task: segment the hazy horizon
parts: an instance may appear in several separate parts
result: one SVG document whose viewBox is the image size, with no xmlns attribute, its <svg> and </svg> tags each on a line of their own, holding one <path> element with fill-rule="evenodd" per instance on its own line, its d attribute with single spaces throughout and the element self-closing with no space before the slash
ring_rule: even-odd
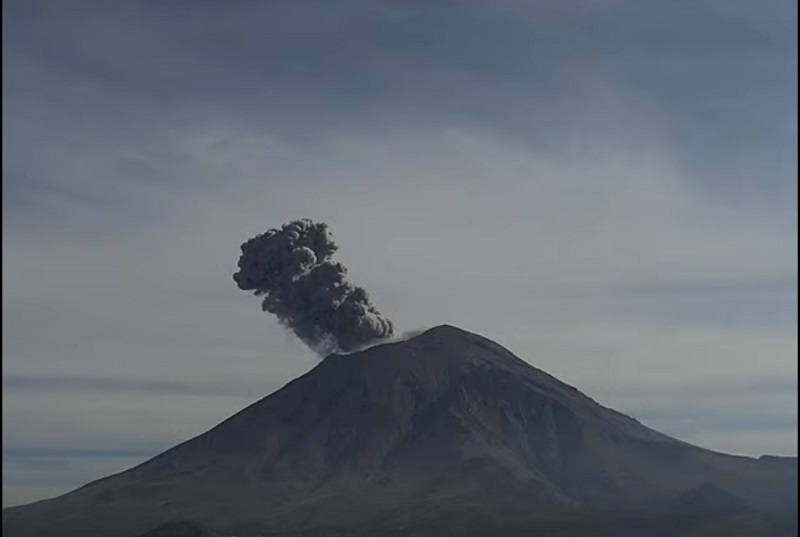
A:
<svg viewBox="0 0 800 537">
<path fill-rule="evenodd" d="M 116 2 L 36 0 L 3 5 L 3 505 L 7 506 L 50 497 L 130 467 L 212 426 L 316 365 L 318 358 L 259 308 L 258 300 L 239 290 L 232 279 L 242 242 L 257 233 L 303 216 L 328 223 L 341 249 L 336 254 L 401 333 L 447 323 L 481 334 L 602 403 L 680 440 L 732 454 L 797 456 L 797 6 L 792 1 L 596 2 L 358 1 Z"/>
</svg>

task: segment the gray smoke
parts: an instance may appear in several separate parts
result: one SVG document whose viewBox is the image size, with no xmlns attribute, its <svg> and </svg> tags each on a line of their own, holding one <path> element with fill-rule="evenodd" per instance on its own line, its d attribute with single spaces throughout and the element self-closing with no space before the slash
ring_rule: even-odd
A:
<svg viewBox="0 0 800 537">
<path fill-rule="evenodd" d="M 363 288 L 353 285 L 347 278 L 347 269 L 340 263 L 330 260 L 338 248 L 326 224 L 313 222 L 307 218 L 284 224 L 280 229 L 271 229 L 241 244 L 242 253 L 238 262 L 239 271 L 232 276 L 240 289 L 254 291 L 255 295 L 263 297 L 261 310 L 274 314 L 306 344 L 321 355 L 331 352 L 350 352 L 393 336 L 393 324 L 378 311 Z"/>
</svg>

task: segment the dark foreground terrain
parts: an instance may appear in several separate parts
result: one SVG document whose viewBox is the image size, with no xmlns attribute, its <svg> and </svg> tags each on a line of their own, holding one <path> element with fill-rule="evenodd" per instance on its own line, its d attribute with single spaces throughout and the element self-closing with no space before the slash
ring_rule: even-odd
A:
<svg viewBox="0 0 800 537">
<path fill-rule="evenodd" d="M 378 346 L 352 355 L 330 355 L 313 370 L 210 430 L 128 471 L 95 482 L 60 497 L 2 511 L 4 537 L 137 537 L 277 536 L 320 537 L 489 535 L 606 536 L 797 536 L 797 458 L 747 458 L 716 453 L 670 438 L 599 404 L 572 387 L 527 364 L 492 341 L 450 326 L 439 326 L 407 341 Z"/>
<path fill-rule="evenodd" d="M 299 532 L 273 532 L 266 528 L 261 529 L 251 528 L 250 532 L 236 534 L 266 537 L 373 537 L 377 535 L 384 537 L 446 537 L 450 536 L 481 537 L 485 536 L 524 537 L 535 535 L 562 537 L 638 537 L 643 536 L 666 537 L 732 537 L 758 536 L 796 537 L 798 525 L 788 517 L 767 517 L 755 514 L 703 515 L 638 516 L 576 514 L 572 516 L 533 519 L 511 523 L 502 523 L 469 525 L 463 522 L 459 524 L 446 524 L 383 530 L 331 528 Z M 139 537 L 227 537 L 231 534 L 218 533 L 190 522 L 166 524 L 143 534 Z"/>
</svg>

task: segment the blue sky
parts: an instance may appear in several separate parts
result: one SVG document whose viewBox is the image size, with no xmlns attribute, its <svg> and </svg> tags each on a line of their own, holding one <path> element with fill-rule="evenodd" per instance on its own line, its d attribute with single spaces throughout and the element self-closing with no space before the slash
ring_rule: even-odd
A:
<svg viewBox="0 0 800 537">
<path fill-rule="evenodd" d="M 318 359 L 259 309 L 257 300 L 238 290 L 232 280 L 241 241 L 298 216 L 326 221 L 341 245 L 337 256 L 403 332 L 446 322 L 483 334 L 598 400 L 666 433 L 713 449 L 751 455 L 797 453 L 797 7 L 790 1 L 633 1 L 554 2 L 402 1 L 62 2 L 34 0 L 3 5 L 3 499 L 5 506 L 51 496 L 130 466 L 197 434 L 314 366 Z"/>
</svg>

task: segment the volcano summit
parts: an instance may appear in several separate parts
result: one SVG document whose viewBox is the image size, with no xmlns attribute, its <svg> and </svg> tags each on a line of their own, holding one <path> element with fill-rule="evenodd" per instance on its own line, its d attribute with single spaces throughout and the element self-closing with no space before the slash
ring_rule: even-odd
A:
<svg viewBox="0 0 800 537">
<path fill-rule="evenodd" d="M 351 355 L 330 355 L 311 371 L 206 432 L 130 470 L 96 481 L 61 497 L 3 510 L 3 535 L 14 537 L 76 536 L 131 537 L 152 531 L 151 535 L 189 535 L 169 528 L 201 527 L 222 535 L 288 535 L 309 537 L 387 535 L 797 535 L 797 458 L 748 458 L 717 453 L 665 436 L 618 412 L 605 408 L 574 388 L 537 369 L 490 340 L 451 326 L 438 326 L 406 341 L 382 344 Z"/>
</svg>

